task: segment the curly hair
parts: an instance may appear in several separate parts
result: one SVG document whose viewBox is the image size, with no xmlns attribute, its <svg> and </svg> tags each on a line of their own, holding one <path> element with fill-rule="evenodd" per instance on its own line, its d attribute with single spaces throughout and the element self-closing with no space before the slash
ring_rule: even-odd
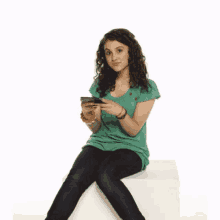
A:
<svg viewBox="0 0 220 220">
<path fill-rule="evenodd" d="M 147 93 L 150 86 L 152 88 L 147 78 L 147 74 L 149 76 L 145 63 L 145 57 L 142 53 L 141 47 L 137 41 L 132 33 L 126 29 L 114 29 L 109 32 L 105 34 L 99 45 L 98 51 L 96 52 L 97 56 L 96 61 L 96 75 L 97 76 L 93 77 L 96 85 L 98 82 L 98 86 L 96 90 L 100 95 L 101 98 L 107 95 L 105 92 L 114 91 L 115 87 L 116 80 L 118 75 L 118 73 L 111 68 L 108 64 L 105 57 L 104 46 L 107 40 L 113 41 L 115 40 L 128 46 L 130 51 L 128 51 L 129 55 L 128 63 L 129 67 L 130 85 L 131 88 L 138 87 L 140 86 L 142 91 L 146 89 Z"/>
</svg>

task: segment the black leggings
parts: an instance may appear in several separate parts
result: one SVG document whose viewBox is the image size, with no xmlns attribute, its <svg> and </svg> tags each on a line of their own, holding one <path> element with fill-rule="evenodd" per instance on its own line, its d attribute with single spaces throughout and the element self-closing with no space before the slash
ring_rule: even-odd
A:
<svg viewBox="0 0 220 220">
<path fill-rule="evenodd" d="M 140 172 L 142 167 L 142 162 L 139 156 L 131 150 L 127 149 L 121 149 L 114 151 L 103 151 L 90 145 L 82 149 L 82 150 L 76 159 L 66 179 L 62 185 L 55 198 L 47 214 L 46 220 L 67 220 L 73 211 L 84 191 L 95 181 L 120 217 L 124 220 L 143 220 L 145 219 L 138 208 L 130 192 L 120 179 L 121 179 L 134 174 Z M 91 217 L 93 220 L 96 216 Z"/>
</svg>

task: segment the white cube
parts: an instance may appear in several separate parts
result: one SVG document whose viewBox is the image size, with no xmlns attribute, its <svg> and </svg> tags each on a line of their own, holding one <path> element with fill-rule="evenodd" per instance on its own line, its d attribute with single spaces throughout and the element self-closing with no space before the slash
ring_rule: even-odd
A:
<svg viewBox="0 0 220 220">
<path fill-rule="evenodd" d="M 179 178 L 175 161 L 173 160 L 151 160 L 145 171 L 140 172 L 131 176 L 121 179 L 131 193 L 135 200 L 139 209 L 146 220 L 176 220 L 180 219 L 180 211 L 179 188 Z M 106 220 L 121 220 L 121 219 L 116 212 L 108 200 L 95 182 L 93 182 L 82 195 L 75 208 L 68 220 L 83 220 L 87 219 Z M 63 182 L 64 182 L 68 174 L 63 178 Z"/>
</svg>

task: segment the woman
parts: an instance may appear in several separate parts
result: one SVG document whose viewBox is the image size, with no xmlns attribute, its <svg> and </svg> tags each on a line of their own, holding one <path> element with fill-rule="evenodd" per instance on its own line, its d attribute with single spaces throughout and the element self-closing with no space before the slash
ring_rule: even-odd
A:
<svg viewBox="0 0 220 220">
<path fill-rule="evenodd" d="M 76 206 L 78 201 L 85 190 L 95 181 L 112 205 L 122 220 L 141 220 L 145 219 L 138 208 L 130 192 L 120 179 L 124 178 L 144 170 L 149 163 L 149 152 L 146 143 L 146 122 L 155 100 L 160 97 L 157 87 L 153 80 L 148 80 L 146 77 L 147 71 L 143 54 L 140 46 L 136 40 L 134 35 L 125 29 L 114 29 L 103 36 L 97 52 L 96 66 L 97 78 L 92 85 L 90 89 L 91 94 L 97 98 L 105 97 L 102 104 L 82 105 L 83 110 L 81 116 L 93 133 L 76 159 L 65 181 L 56 196 L 53 202 L 45 220 L 67 220 Z M 96 216 L 91 216 L 92 220 Z"/>
</svg>

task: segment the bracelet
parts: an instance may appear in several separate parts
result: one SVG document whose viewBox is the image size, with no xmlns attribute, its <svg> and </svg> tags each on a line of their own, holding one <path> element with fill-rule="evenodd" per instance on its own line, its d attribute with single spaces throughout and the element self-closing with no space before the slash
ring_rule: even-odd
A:
<svg viewBox="0 0 220 220">
<path fill-rule="evenodd" d="M 124 115 L 120 116 L 122 117 L 116 116 L 118 120 L 119 119 L 124 119 L 127 114 L 127 110 L 125 108 L 125 112 Z M 120 112 L 119 116 L 121 114 Z"/>
<path fill-rule="evenodd" d="M 122 106 L 122 110 L 118 116 L 115 117 L 119 117 L 123 111 L 123 107 Z"/>
</svg>

